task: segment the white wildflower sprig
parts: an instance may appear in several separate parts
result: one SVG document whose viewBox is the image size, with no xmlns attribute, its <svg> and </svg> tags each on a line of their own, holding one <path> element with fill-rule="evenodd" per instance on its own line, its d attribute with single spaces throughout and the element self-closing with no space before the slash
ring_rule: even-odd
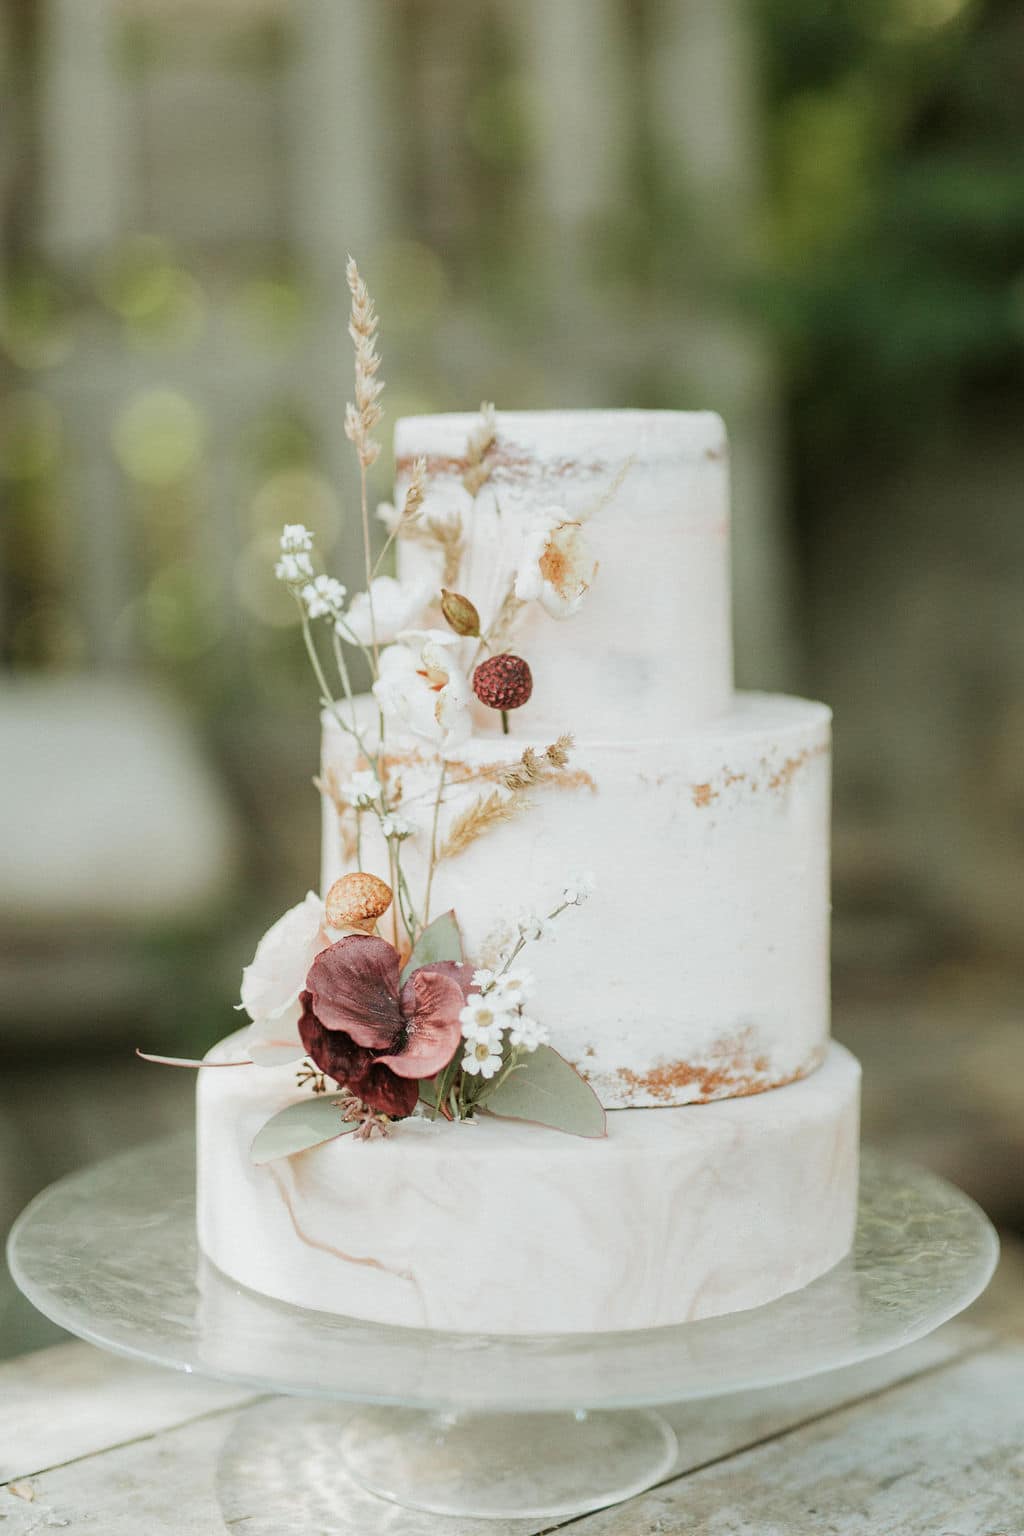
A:
<svg viewBox="0 0 1024 1536">
<path fill-rule="evenodd" d="M 592 895 L 595 887 L 595 877 L 591 871 L 577 871 L 568 881 L 563 891 L 562 901 L 567 905 L 580 906 Z"/>
<path fill-rule="evenodd" d="M 503 1058 L 500 1041 L 479 1038 L 468 1041 L 461 1063 L 462 1072 L 470 1076 L 479 1076 L 486 1080 L 492 1079 L 502 1070 Z"/>
<path fill-rule="evenodd" d="M 357 809 L 368 809 L 381 799 L 382 787 L 375 772 L 371 769 L 354 772 L 348 781 L 339 786 L 339 793 L 346 801 Z"/>
<path fill-rule="evenodd" d="M 514 1048 L 519 1048 L 531 1053 L 543 1044 L 549 1044 L 550 1034 L 546 1027 L 527 1015 L 520 1013 L 516 1016 L 508 1035 L 509 1044 Z"/>
<path fill-rule="evenodd" d="M 525 912 L 516 919 L 516 937 L 496 968 L 479 968 L 473 971 L 473 991 L 459 1015 L 464 1045 L 462 1059 L 439 1078 L 441 1099 L 451 1098 L 460 1119 L 472 1114 L 522 1063 L 522 1059 L 550 1041 L 549 1029 L 524 1010 L 533 987 L 533 976 L 515 963 L 527 943 L 539 940 L 551 933 L 555 920 L 568 909 L 583 904 L 593 889 L 593 876 L 578 873 L 566 881 L 561 900 L 549 913 Z"/>
<path fill-rule="evenodd" d="M 283 552 L 290 553 L 311 553 L 313 546 L 314 534 L 304 524 L 284 524 L 280 539 L 280 546 Z"/>
<path fill-rule="evenodd" d="M 574 875 L 566 882 L 560 903 L 544 916 L 532 910 L 520 913 L 516 920 L 517 937 L 511 947 L 502 957 L 502 962 L 495 976 L 495 985 L 501 986 L 504 978 L 509 978 L 512 966 L 527 943 L 541 940 L 551 935 L 553 922 L 569 908 L 579 906 L 591 895 L 594 887 L 594 877 L 588 872 Z"/>
<path fill-rule="evenodd" d="M 521 942 L 540 941 L 550 936 L 552 931 L 550 919 L 540 915 L 533 910 L 527 910 L 520 913 L 515 921 Z"/>
<path fill-rule="evenodd" d="M 503 1033 L 512 1023 L 512 1013 L 510 1008 L 504 1005 L 496 993 L 473 993 L 459 1014 L 463 1037 L 468 1041 L 481 1040 L 500 1042 Z"/>
<path fill-rule="evenodd" d="M 313 578 L 312 552 L 313 546 L 313 533 L 302 524 L 285 524 L 280 537 L 280 556 L 274 568 L 276 578 L 295 590 Z"/>
<path fill-rule="evenodd" d="M 415 826 L 411 821 L 404 817 L 395 813 L 391 813 L 383 816 L 380 822 L 381 832 L 386 839 L 399 841 L 403 841 L 413 835 L 415 831 Z"/>
<path fill-rule="evenodd" d="M 310 619 L 328 617 L 337 622 L 343 612 L 347 589 L 337 578 L 322 574 L 315 577 L 301 589 L 301 596 Z"/>
<path fill-rule="evenodd" d="M 531 973 L 522 968 L 516 968 L 496 977 L 494 988 L 495 993 L 506 1006 L 520 1008 L 531 994 L 533 986 L 533 978 Z"/>
</svg>

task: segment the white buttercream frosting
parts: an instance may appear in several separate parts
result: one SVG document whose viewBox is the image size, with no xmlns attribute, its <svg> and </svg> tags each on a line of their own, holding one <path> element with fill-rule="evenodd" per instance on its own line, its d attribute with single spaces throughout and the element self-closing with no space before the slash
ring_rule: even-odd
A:
<svg viewBox="0 0 1024 1536">
<path fill-rule="evenodd" d="M 829 858 L 830 714 L 826 706 L 780 696 L 740 694 L 727 714 L 668 740 L 630 743 L 580 740 L 567 767 L 532 792 L 530 807 L 514 820 L 489 830 L 461 854 L 438 864 L 433 882 L 432 913 L 455 908 L 469 960 L 487 966 L 503 929 L 520 908 L 550 911 L 576 868 L 593 870 L 596 891 L 583 908 L 563 914 L 551 939 L 531 946 L 527 960 L 536 980 L 531 1008 L 559 1048 L 591 1081 L 606 1105 L 675 1104 L 769 1088 L 814 1069 L 824 1053 L 829 1033 Z M 474 738 L 452 755 L 439 821 L 439 847 L 460 813 L 500 783 L 500 764 L 514 765 L 525 742 Z M 403 845 L 402 862 L 415 899 L 424 888 L 438 764 L 408 736 L 396 742 L 407 818 L 417 830 Z M 334 810 L 324 801 L 323 889 L 353 864 Z M 344 782 L 352 759 L 351 739 L 325 718 L 324 773 Z M 365 868 L 386 875 L 386 849 L 372 817 L 363 817 L 362 854 Z"/>
<path fill-rule="evenodd" d="M 199 1240 L 206 1255 L 234 1281 L 291 1303 L 378 1321 L 462 1332 L 539 1333 L 658 1327 L 759 1305 L 811 1281 L 847 1252 L 855 1221 L 860 1068 L 828 1037 L 830 711 L 791 697 L 733 694 L 729 624 L 728 466 L 724 427 L 712 413 L 593 411 L 498 414 L 485 482 L 474 497 L 462 485 L 466 444 L 478 416 L 409 417 L 396 426 L 399 507 L 414 459 L 426 459 L 426 516 L 462 536 L 457 579 L 430 541 L 399 540 L 400 591 L 438 594 L 443 582 L 475 603 L 486 631 L 512 594 L 523 602 L 502 645 L 530 663 L 534 690 L 501 736 L 498 714 L 468 696 L 479 641 L 429 633 L 408 634 L 384 666 L 389 784 L 400 773 L 403 794 L 387 835 L 401 838 L 402 871 L 417 904 L 426 886 L 441 750 L 448 758 L 435 831 L 439 848 L 483 794 L 507 795 L 504 777 L 528 745 L 540 753 L 565 731 L 577 737 L 568 764 L 531 789 L 529 807 L 436 865 L 430 916 L 454 908 L 473 967 L 493 967 L 518 912 L 544 913 L 595 877 L 591 898 L 557 917 L 553 938 L 529 944 L 530 1020 L 590 1081 L 608 1109 L 608 1137 L 586 1141 L 542 1127 L 484 1117 L 471 1126 L 399 1121 L 386 1141 L 346 1136 L 257 1168 L 248 1149 L 265 1120 L 303 1095 L 292 1069 L 268 1065 L 199 1073 Z M 353 816 L 334 802 L 358 797 L 366 764 L 331 714 L 324 715 L 322 889 L 357 864 Z M 387 844 L 372 811 L 361 817 L 361 867 L 387 878 Z M 379 701 L 363 697 L 353 708 L 364 742 L 376 731 Z M 234 1037 L 210 1053 L 218 1061 L 238 1054 Z M 431 604 L 416 624 L 442 623 Z M 467 1004 L 466 1040 L 477 1025 Z"/>
<path fill-rule="evenodd" d="M 512 734 L 526 738 L 571 727 L 581 736 L 627 739 L 667 735 L 728 709 L 731 688 L 728 455 L 723 423 L 712 413 L 622 411 L 498 412 L 492 475 L 474 501 L 462 486 L 460 461 L 478 417 L 463 415 L 414 417 L 398 420 L 395 433 L 399 506 L 412 462 L 419 456 L 427 458 L 427 510 L 461 518 L 465 548 L 458 589 L 478 606 L 486 629 L 522 570 L 541 513 L 551 525 L 558 510 L 581 525 L 586 557 L 580 555 L 574 581 L 588 584 L 584 600 L 561 599 L 548 581 L 520 586 L 538 594 L 517 617 L 507 648 L 525 657 L 533 670 L 533 696 L 512 718 Z M 399 574 L 412 582 L 442 578 L 442 556 L 419 542 L 399 542 Z M 492 734 L 501 728 L 493 711 L 477 710 L 477 728 Z"/>
</svg>

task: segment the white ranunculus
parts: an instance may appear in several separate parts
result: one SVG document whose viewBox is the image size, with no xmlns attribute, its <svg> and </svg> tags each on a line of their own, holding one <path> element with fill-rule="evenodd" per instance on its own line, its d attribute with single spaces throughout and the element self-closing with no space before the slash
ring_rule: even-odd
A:
<svg viewBox="0 0 1024 1536">
<path fill-rule="evenodd" d="M 589 553 L 584 537 L 582 524 L 567 518 L 562 508 L 549 506 L 539 514 L 525 534 L 515 581 L 515 595 L 523 601 L 538 601 L 553 618 L 563 619 L 575 614 L 580 608 L 596 576 L 597 564 Z"/>
<path fill-rule="evenodd" d="M 403 724 L 415 734 L 439 746 L 446 752 L 461 746 L 471 734 L 472 724 L 469 710 L 471 695 L 468 679 L 456 661 L 447 638 L 428 631 L 413 643 L 392 644 L 380 654 L 380 676 L 373 686 L 373 692 L 386 715 Z"/>
<path fill-rule="evenodd" d="M 260 1064 L 273 1065 L 303 1056 L 303 1048 L 296 1029 L 301 1012 L 298 1000 L 313 960 L 332 940 L 326 930 L 324 903 L 314 892 L 308 892 L 304 900 L 277 920 L 259 942 L 254 958 L 242 972 L 241 1005 L 253 1021 L 247 1041 L 253 1059 Z"/>
<path fill-rule="evenodd" d="M 370 599 L 366 592 L 356 593 L 338 626 L 343 639 L 352 636 L 364 645 L 370 645 L 375 638 L 378 645 L 390 644 L 404 630 L 415 624 L 420 618 L 435 592 L 433 582 L 402 582 L 390 576 L 381 576 L 374 579 L 371 585 L 373 604 L 373 624 L 371 628 Z"/>
</svg>

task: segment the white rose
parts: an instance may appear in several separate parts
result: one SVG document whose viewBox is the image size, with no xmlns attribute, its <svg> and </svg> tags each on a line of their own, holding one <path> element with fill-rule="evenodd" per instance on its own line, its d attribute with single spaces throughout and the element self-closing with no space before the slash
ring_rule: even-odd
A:
<svg viewBox="0 0 1024 1536">
<path fill-rule="evenodd" d="M 326 931 L 324 904 L 316 894 L 309 892 L 303 901 L 286 912 L 267 932 L 259 942 L 254 958 L 242 972 L 241 1005 L 253 1020 L 248 1042 L 254 1061 L 264 1057 L 265 1063 L 302 1057 L 303 1049 L 297 1031 L 301 1010 L 298 1000 L 313 960 L 331 941 Z"/>
</svg>

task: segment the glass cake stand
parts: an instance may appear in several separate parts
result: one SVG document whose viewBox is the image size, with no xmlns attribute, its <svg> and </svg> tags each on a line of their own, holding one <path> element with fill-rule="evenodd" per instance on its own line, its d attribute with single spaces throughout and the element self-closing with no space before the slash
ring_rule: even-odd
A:
<svg viewBox="0 0 1024 1536">
<path fill-rule="evenodd" d="M 984 1213 L 964 1194 L 930 1173 L 867 1152 L 863 1158 L 858 1226 L 851 1256 L 803 1289 L 755 1309 L 669 1328 L 591 1335 L 459 1335 L 363 1322 L 277 1303 L 228 1281 L 196 1252 L 193 1138 L 179 1136 L 103 1162 L 49 1187 L 21 1214 L 10 1236 L 7 1259 L 18 1286 L 42 1313 L 75 1335 L 125 1356 L 269 1392 L 360 1405 L 313 1415 L 313 1437 L 299 1403 L 257 1428 L 259 1463 L 288 1466 L 292 1509 L 307 1468 L 309 1508 L 321 1517 L 329 1475 L 341 1459 L 350 1478 L 384 1499 L 439 1514 L 502 1517 L 577 1514 L 628 1498 L 670 1474 L 677 1456 L 676 1436 L 656 1406 L 774 1385 L 850 1365 L 909 1344 L 954 1316 L 984 1289 L 997 1262 L 998 1240 Z"/>
</svg>

